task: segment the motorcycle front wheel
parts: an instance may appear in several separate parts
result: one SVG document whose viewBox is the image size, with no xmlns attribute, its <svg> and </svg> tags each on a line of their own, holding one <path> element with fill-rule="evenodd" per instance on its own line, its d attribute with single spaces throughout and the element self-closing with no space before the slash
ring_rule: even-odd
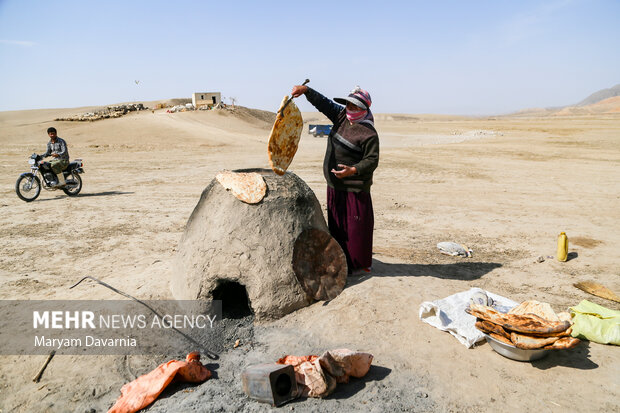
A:
<svg viewBox="0 0 620 413">
<path fill-rule="evenodd" d="M 31 173 L 27 173 L 19 177 L 15 185 L 15 189 L 18 197 L 26 202 L 30 202 L 35 200 L 39 195 L 41 191 L 41 185 L 40 181 L 38 177 Z"/>
<path fill-rule="evenodd" d="M 69 196 L 74 196 L 78 195 L 82 188 L 82 180 L 79 174 L 75 173 L 70 173 L 66 178 L 66 185 L 62 189 L 65 194 Z"/>
</svg>

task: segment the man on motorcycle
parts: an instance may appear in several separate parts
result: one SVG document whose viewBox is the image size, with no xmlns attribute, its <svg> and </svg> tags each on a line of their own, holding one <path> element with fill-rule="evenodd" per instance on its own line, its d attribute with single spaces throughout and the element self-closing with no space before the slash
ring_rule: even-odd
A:
<svg viewBox="0 0 620 413">
<path fill-rule="evenodd" d="M 66 142 L 61 138 L 57 136 L 57 130 L 53 127 L 51 127 L 46 130 L 51 140 L 47 144 L 47 151 L 41 156 L 44 158 L 51 155 L 53 158 L 50 162 L 52 171 L 57 175 L 58 179 L 57 187 L 61 187 L 66 184 L 63 172 L 69 164 L 69 155 Z"/>
</svg>

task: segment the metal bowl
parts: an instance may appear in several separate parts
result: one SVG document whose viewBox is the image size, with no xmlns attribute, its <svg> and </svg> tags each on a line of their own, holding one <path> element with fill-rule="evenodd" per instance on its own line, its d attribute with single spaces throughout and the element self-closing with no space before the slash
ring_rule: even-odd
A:
<svg viewBox="0 0 620 413">
<path fill-rule="evenodd" d="M 485 333 L 486 340 L 493 349 L 498 353 L 513 360 L 520 361 L 532 361 L 540 359 L 548 355 L 550 350 L 546 349 L 520 349 L 512 345 L 506 344 L 486 334 Z"/>
</svg>

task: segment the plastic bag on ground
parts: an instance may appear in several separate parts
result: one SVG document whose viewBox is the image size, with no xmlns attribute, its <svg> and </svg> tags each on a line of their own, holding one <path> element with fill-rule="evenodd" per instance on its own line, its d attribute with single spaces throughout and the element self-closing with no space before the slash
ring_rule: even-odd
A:
<svg viewBox="0 0 620 413">
<path fill-rule="evenodd" d="M 573 323 L 571 336 L 596 342 L 602 344 L 609 344 L 620 345 L 620 311 L 615 311 L 591 302 L 587 300 L 583 300 L 576 306 L 571 308 L 572 321 Z"/>
<path fill-rule="evenodd" d="M 437 247 L 441 253 L 453 256 L 472 257 L 473 251 L 465 246 L 454 242 L 441 242 L 437 244 Z"/>
<path fill-rule="evenodd" d="M 200 354 L 197 352 L 191 352 L 187 356 L 185 361 L 172 360 L 166 363 L 160 365 L 152 371 L 137 378 L 133 381 L 124 385 L 121 389 L 121 395 L 114 405 L 110 409 L 107 413 L 131 413 L 136 412 L 153 403 L 156 399 L 173 380 L 197 383 L 202 382 L 211 377 L 211 373 L 200 361 Z"/>
</svg>

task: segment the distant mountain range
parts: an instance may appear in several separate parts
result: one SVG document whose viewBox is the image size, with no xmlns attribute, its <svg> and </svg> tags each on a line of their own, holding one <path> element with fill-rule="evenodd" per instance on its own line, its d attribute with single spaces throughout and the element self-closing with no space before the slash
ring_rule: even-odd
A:
<svg viewBox="0 0 620 413">
<path fill-rule="evenodd" d="M 536 108 L 524 109 L 513 114 L 513 116 L 559 116 L 582 115 L 619 114 L 620 114 L 620 83 L 610 88 L 600 90 L 588 96 L 577 104 L 558 107 Z"/>
</svg>

